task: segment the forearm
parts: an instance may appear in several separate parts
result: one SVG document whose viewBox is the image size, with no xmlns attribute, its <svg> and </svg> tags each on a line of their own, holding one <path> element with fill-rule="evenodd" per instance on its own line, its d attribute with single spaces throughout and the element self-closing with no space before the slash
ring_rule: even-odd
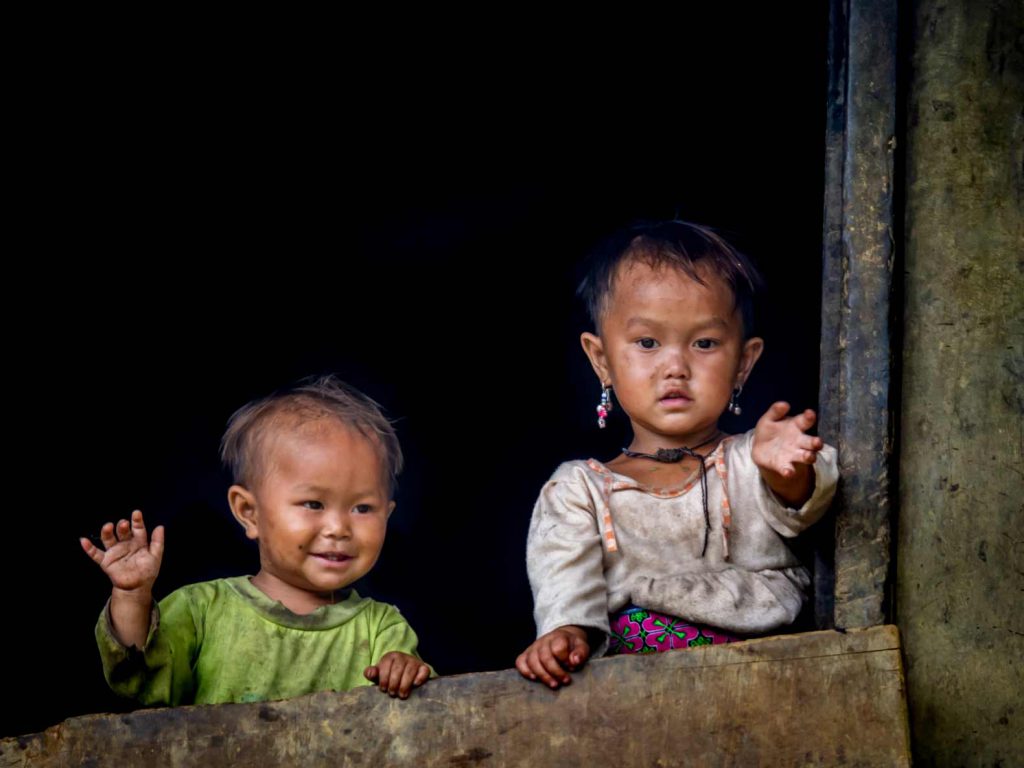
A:
<svg viewBox="0 0 1024 768">
<path fill-rule="evenodd" d="M 653 578 L 637 578 L 631 591 L 633 601 L 636 605 L 692 621 L 738 632 L 764 632 L 792 623 L 802 607 L 810 580 L 805 569 L 798 567 L 757 572 L 735 569 L 703 573 L 689 573 Z"/>
<path fill-rule="evenodd" d="M 111 628 L 116 639 L 126 647 L 144 648 L 148 636 L 153 603 L 152 593 L 150 589 L 123 590 L 114 587 L 111 594 L 110 607 Z"/>
</svg>

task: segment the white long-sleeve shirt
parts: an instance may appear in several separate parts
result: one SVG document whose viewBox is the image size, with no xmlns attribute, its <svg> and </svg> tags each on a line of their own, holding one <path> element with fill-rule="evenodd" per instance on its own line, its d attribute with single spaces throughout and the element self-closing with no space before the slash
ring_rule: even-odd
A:
<svg viewBox="0 0 1024 768">
<path fill-rule="evenodd" d="M 708 499 L 711 526 L 706 554 L 701 555 L 706 530 L 698 472 L 677 489 L 654 489 L 614 472 L 596 460 L 563 462 L 543 487 L 533 513 L 527 541 L 527 567 L 533 593 L 538 636 L 564 625 L 579 625 L 609 633 L 609 615 L 631 604 L 738 633 L 765 632 L 792 622 L 800 613 L 810 581 L 806 570 L 784 543 L 821 518 L 833 497 L 838 476 L 836 450 L 826 445 L 816 456 L 814 495 L 799 509 L 788 509 L 765 484 L 751 456 L 752 432 L 725 439 L 706 460 Z"/>
</svg>

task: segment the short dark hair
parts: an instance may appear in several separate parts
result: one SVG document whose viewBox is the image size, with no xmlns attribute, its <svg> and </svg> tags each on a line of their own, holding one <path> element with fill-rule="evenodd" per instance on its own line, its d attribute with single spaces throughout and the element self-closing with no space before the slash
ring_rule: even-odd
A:
<svg viewBox="0 0 1024 768">
<path fill-rule="evenodd" d="M 392 424 L 384 415 L 379 404 L 361 392 L 332 375 L 306 378 L 289 388 L 245 405 L 232 415 L 221 442 L 221 459 L 232 474 L 235 483 L 251 488 L 265 470 L 264 463 L 265 443 L 271 432 L 284 423 L 293 428 L 323 418 L 333 418 L 344 425 L 355 429 L 373 443 L 379 452 L 390 494 L 394 494 L 397 478 L 403 466 L 402 452 Z"/>
<path fill-rule="evenodd" d="M 721 278 L 729 285 L 742 317 L 745 337 L 751 337 L 754 329 L 754 295 L 762 288 L 763 280 L 751 261 L 711 228 L 690 222 L 672 220 L 657 222 L 642 222 L 620 230 L 602 241 L 590 254 L 585 264 L 584 276 L 576 292 L 583 300 L 596 330 L 600 332 L 600 321 L 612 292 L 619 265 L 635 259 L 653 268 L 668 266 L 679 270 L 698 283 L 705 285 L 698 268 L 702 265 Z"/>
</svg>

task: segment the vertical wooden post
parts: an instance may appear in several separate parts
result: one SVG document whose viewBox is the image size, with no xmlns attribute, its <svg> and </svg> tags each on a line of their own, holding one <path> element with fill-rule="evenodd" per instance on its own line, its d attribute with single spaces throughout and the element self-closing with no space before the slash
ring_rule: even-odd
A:
<svg viewBox="0 0 1024 768">
<path fill-rule="evenodd" d="M 830 21 L 829 80 L 824 231 L 821 380 L 822 437 L 839 448 L 842 479 L 835 506 L 834 573 L 826 556 L 819 555 L 816 571 L 818 625 L 829 626 L 828 584 L 834 578 L 833 622 L 840 627 L 867 627 L 885 622 L 890 565 L 891 518 L 890 467 L 892 452 L 892 315 L 891 298 L 894 250 L 893 225 L 893 159 L 896 142 L 896 44 L 897 16 L 895 0 L 833 0 Z"/>
</svg>

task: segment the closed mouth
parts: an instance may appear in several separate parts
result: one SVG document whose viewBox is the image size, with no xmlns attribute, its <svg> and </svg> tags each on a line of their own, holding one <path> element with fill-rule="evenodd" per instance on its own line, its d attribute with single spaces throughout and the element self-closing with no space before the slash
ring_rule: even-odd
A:
<svg viewBox="0 0 1024 768">
<path fill-rule="evenodd" d="M 683 392 L 679 391 L 670 391 L 662 396 L 660 400 L 664 401 L 669 400 L 692 400 L 689 396 Z"/>
</svg>

